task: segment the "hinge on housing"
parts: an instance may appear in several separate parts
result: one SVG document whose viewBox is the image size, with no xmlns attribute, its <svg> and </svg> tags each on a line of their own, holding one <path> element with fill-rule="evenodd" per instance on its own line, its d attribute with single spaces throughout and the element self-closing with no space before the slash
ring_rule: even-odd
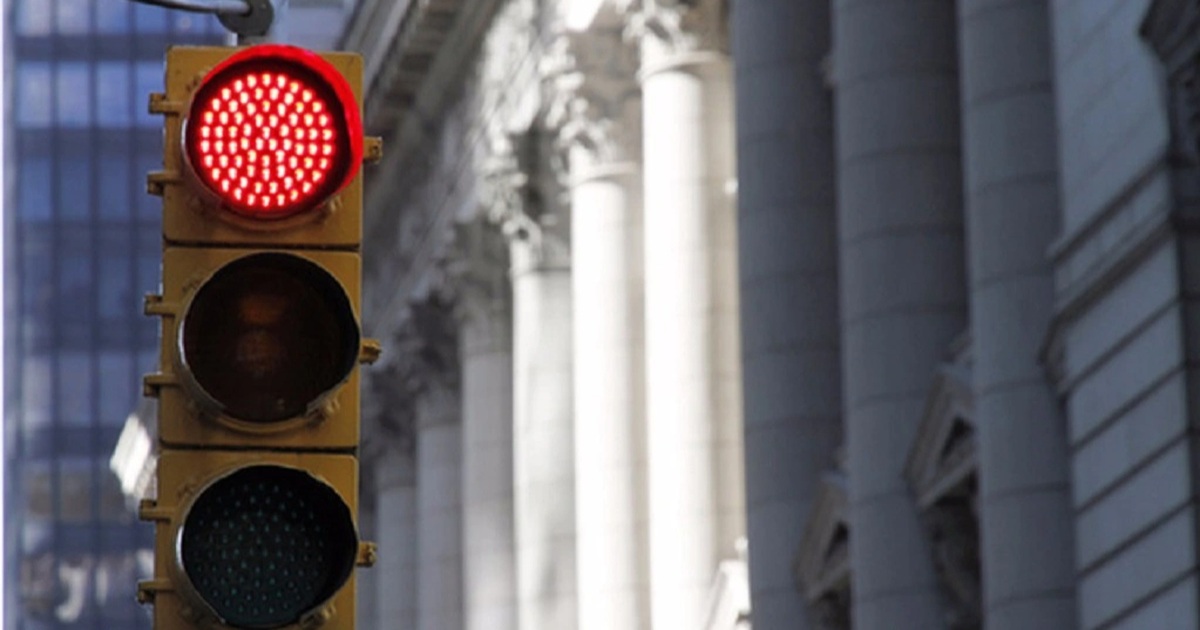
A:
<svg viewBox="0 0 1200 630">
<path fill-rule="evenodd" d="M 150 398 L 157 398 L 162 388 L 166 386 L 175 386 L 178 382 L 173 374 L 157 373 L 146 374 L 143 378 L 143 396 Z"/>
<path fill-rule="evenodd" d="M 183 108 L 183 104 L 178 101 L 169 101 L 165 93 L 154 92 L 149 95 L 148 110 L 152 114 L 164 114 L 181 112 Z"/>
<path fill-rule="evenodd" d="M 138 516 L 139 520 L 148 521 L 169 521 L 172 515 L 172 510 L 159 507 L 157 500 L 147 498 L 140 500 L 138 508 Z"/>
<path fill-rule="evenodd" d="M 146 316 L 168 316 L 176 314 L 177 310 L 177 304 L 173 302 L 167 302 L 163 300 L 163 296 L 159 294 L 151 294 L 147 293 L 144 297 L 143 311 Z"/>
<path fill-rule="evenodd" d="M 156 196 L 162 196 L 166 185 L 180 182 L 181 180 L 178 172 L 172 171 L 154 171 L 147 174 L 146 192 L 151 195 Z"/>
<path fill-rule="evenodd" d="M 364 138 L 363 151 L 363 161 L 369 163 L 377 163 L 383 158 L 383 143 L 381 137 L 369 136 Z"/>
<path fill-rule="evenodd" d="M 173 587 L 170 580 L 160 579 L 138 581 L 137 590 L 136 599 L 139 604 L 148 604 L 153 602 L 158 592 L 173 591 Z"/>
<path fill-rule="evenodd" d="M 382 346 L 378 339 L 364 338 L 361 344 L 358 360 L 359 363 L 366 364 L 372 364 L 378 360 L 382 352 Z"/>
<path fill-rule="evenodd" d="M 374 542 L 368 541 L 364 541 L 359 544 L 358 554 L 356 560 L 356 565 L 362 567 L 372 567 L 377 562 L 378 556 L 378 545 Z"/>
</svg>

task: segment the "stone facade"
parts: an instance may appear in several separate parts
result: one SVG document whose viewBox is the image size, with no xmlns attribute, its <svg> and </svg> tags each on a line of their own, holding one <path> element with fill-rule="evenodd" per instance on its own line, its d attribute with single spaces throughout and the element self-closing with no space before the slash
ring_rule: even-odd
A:
<svg viewBox="0 0 1200 630">
<path fill-rule="evenodd" d="M 380 563 L 364 581 L 360 627 L 494 630 L 885 629 L 1178 629 L 1200 627 L 1194 423 L 1198 411 L 1195 204 L 1200 192 L 1199 9 L 1184 0 L 370 0 L 359 4 L 342 43 L 367 54 L 367 124 L 385 143 L 385 159 L 367 173 L 364 328 L 385 343 L 384 360 L 370 370 L 364 419 L 364 532 L 380 541 Z"/>
</svg>

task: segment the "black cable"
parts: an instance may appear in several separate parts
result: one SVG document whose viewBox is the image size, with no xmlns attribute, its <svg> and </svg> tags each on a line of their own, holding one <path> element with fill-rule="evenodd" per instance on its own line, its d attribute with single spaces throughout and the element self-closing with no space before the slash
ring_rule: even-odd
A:
<svg viewBox="0 0 1200 630">
<path fill-rule="evenodd" d="M 166 8 L 198 13 L 221 14 L 233 14 L 242 15 L 250 12 L 250 6 L 248 0 L 212 0 L 205 2 L 198 0 L 132 0 L 132 1 Z"/>
</svg>

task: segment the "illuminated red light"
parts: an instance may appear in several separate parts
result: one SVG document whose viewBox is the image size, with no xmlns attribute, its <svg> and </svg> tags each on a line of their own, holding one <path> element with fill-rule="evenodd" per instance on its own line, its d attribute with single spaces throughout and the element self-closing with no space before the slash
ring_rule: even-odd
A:
<svg viewBox="0 0 1200 630">
<path fill-rule="evenodd" d="M 322 58 L 297 47 L 270 44 L 248 48 L 230 57 L 206 76 L 191 103 L 185 129 L 185 153 L 196 177 L 232 211 L 255 218 L 278 219 L 320 206 L 354 177 L 361 159 L 361 124 L 354 99 L 344 78 Z"/>
</svg>

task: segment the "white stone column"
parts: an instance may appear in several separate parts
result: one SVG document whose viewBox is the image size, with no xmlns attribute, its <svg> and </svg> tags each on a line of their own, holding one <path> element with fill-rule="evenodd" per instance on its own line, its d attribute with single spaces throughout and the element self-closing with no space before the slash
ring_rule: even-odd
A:
<svg viewBox="0 0 1200 630">
<path fill-rule="evenodd" d="M 461 628 L 463 623 L 462 575 L 461 480 L 461 418 L 458 329 L 454 316 L 450 287 L 439 281 L 444 278 L 443 269 L 432 267 L 425 291 L 410 298 L 395 340 L 396 365 L 415 419 L 415 454 L 417 485 L 417 560 L 419 572 L 417 587 L 417 630 L 441 630 L 445 628 Z"/>
<path fill-rule="evenodd" d="M 849 477 L 849 538 L 853 569 L 852 586 L 854 627 L 863 630 L 937 630 L 946 626 L 941 592 L 925 532 L 918 521 L 917 508 L 902 474 L 936 371 L 967 324 L 955 11 L 955 3 L 942 0 L 840 0 L 833 4 L 835 123 L 837 143 L 843 382 Z"/>
<path fill-rule="evenodd" d="M 1048 0 L 1024 0 L 1002 4 L 983 0 L 959 0 L 959 28 L 971 282 L 972 355 L 980 471 L 979 507 L 985 616 L 989 630 L 1046 630 L 1076 627 L 1074 538 L 1066 425 L 1038 357 L 1054 314 L 1055 278 L 1047 253 L 1059 232 L 1060 217 L 1054 96 L 1052 88 L 1051 30 Z M 1021 55 L 1011 55 L 1011 43 L 1023 41 Z"/>
<path fill-rule="evenodd" d="M 643 629 L 650 628 L 646 512 L 644 313 L 640 144 L 640 101 L 634 77 L 636 65 L 632 49 L 623 42 L 616 16 L 606 12 L 588 32 L 564 36 L 559 42 L 564 67 L 558 78 L 562 139 L 569 148 L 574 326 L 575 442 L 580 630 Z"/>
<path fill-rule="evenodd" d="M 490 210 L 511 238 L 514 336 L 513 345 L 513 398 L 514 513 L 517 565 L 518 624 L 521 630 L 574 630 L 577 622 L 577 608 L 573 398 L 572 393 L 572 363 L 571 274 L 564 213 L 554 206 L 556 194 L 549 192 L 542 157 L 544 134 L 530 133 L 514 140 L 521 145 L 518 151 L 500 151 L 497 168 L 487 176 L 493 191 Z M 536 163 L 520 164 L 517 156 L 534 156 Z"/>
<path fill-rule="evenodd" d="M 753 620 L 756 628 L 818 629 L 817 619 L 808 613 L 804 595 L 796 587 L 795 554 L 828 470 L 835 466 L 835 450 L 842 440 L 840 326 L 838 304 L 836 205 L 832 102 L 820 68 L 830 46 L 830 0 L 758 0 L 731 4 L 738 104 L 737 117 L 741 316 L 744 365 L 748 551 Z"/>
<path fill-rule="evenodd" d="M 377 528 L 378 520 L 378 493 L 376 489 L 374 469 L 377 463 L 365 457 L 360 449 L 359 476 L 358 528 L 360 540 L 378 542 Z M 377 567 L 361 568 L 356 569 L 354 576 L 356 599 L 356 627 L 360 630 L 376 630 L 379 626 L 377 615 L 378 610 L 377 581 L 379 572 Z"/>
<path fill-rule="evenodd" d="M 511 289 L 508 280 L 508 248 L 497 228 L 478 221 L 459 227 L 457 272 L 462 404 L 462 489 L 464 553 L 463 562 L 464 629 L 469 630 L 515 630 L 517 626 L 516 582 L 513 499 L 513 387 Z"/>
<path fill-rule="evenodd" d="M 417 591 L 418 577 L 417 546 L 417 497 L 415 464 L 411 454 L 401 449 L 388 448 L 379 457 L 375 470 L 377 493 L 376 525 L 379 553 L 378 563 L 372 570 L 376 572 L 375 583 L 378 627 L 417 628 Z"/>
<path fill-rule="evenodd" d="M 435 386 L 427 388 L 418 395 L 416 403 L 417 421 L 416 458 L 417 462 L 418 548 L 418 615 L 416 629 L 421 630 L 440 630 L 463 627 L 462 584 L 461 475 L 461 431 L 457 391 Z"/>
<path fill-rule="evenodd" d="M 641 0 L 630 17 L 641 36 L 641 77 L 643 92 L 645 297 L 650 556 L 652 627 L 664 630 L 700 627 L 710 590 L 721 560 L 736 557 L 735 543 L 745 532 L 742 450 L 742 407 L 734 194 L 733 93 L 720 1 L 705 0 L 690 7 L 682 3 Z"/>
</svg>

